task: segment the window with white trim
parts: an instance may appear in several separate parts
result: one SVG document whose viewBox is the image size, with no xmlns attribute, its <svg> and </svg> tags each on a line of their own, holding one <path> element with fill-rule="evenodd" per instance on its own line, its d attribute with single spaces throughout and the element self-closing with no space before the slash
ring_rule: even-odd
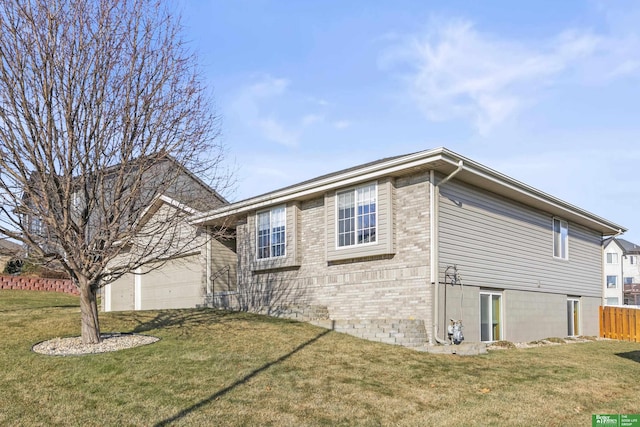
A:
<svg viewBox="0 0 640 427">
<path fill-rule="evenodd" d="M 568 328 L 567 332 L 568 336 L 580 336 L 580 303 L 579 299 L 575 298 L 568 298 L 567 303 L 567 324 Z"/>
<path fill-rule="evenodd" d="M 498 341 L 502 339 L 502 308 L 501 293 L 485 292 L 480 292 L 480 335 L 481 341 L 486 342 Z"/>
<path fill-rule="evenodd" d="M 629 256 L 629 264 L 636 264 L 636 257 L 634 256 Z"/>
<path fill-rule="evenodd" d="M 615 275 L 607 275 L 607 288 L 613 289 L 617 287 L 617 276 Z"/>
<path fill-rule="evenodd" d="M 337 247 L 344 247 L 372 243 L 376 242 L 377 226 L 377 184 L 369 184 L 345 191 L 337 192 Z"/>
<path fill-rule="evenodd" d="M 257 259 L 265 259 L 285 256 L 286 246 L 286 210 L 284 206 L 280 206 L 257 214 Z"/>
<path fill-rule="evenodd" d="M 618 254 L 616 253 L 607 253 L 606 256 L 607 264 L 617 264 L 618 262 Z"/>
<path fill-rule="evenodd" d="M 38 236 L 44 236 L 45 234 L 45 228 L 44 223 L 40 218 L 33 216 L 31 217 L 30 218 L 29 227 L 29 231 L 34 234 Z"/>
<path fill-rule="evenodd" d="M 624 284 L 633 284 L 633 277 L 624 277 Z"/>
<path fill-rule="evenodd" d="M 564 259 L 568 259 L 568 222 L 554 217 L 553 222 L 553 256 L 557 258 Z"/>
</svg>

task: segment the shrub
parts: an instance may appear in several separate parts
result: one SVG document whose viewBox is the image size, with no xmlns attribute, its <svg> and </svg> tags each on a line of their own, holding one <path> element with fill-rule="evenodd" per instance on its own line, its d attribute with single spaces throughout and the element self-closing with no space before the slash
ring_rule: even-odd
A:
<svg viewBox="0 0 640 427">
<path fill-rule="evenodd" d="M 6 274 L 13 275 L 19 275 L 23 266 L 24 262 L 20 259 L 11 259 L 5 266 L 4 271 L 2 271 Z"/>
</svg>

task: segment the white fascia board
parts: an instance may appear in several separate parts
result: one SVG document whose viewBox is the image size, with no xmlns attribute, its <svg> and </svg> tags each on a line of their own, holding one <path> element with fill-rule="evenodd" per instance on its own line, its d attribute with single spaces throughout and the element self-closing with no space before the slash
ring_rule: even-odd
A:
<svg viewBox="0 0 640 427">
<path fill-rule="evenodd" d="M 395 172 L 414 167 L 422 166 L 437 160 L 441 160 L 443 148 L 416 153 L 365 167 L 356 169 L 303 184 L 242 201 L 225 206 L 196 217 L 191 220 L 191 224 L 200 224 L 208 221 L 259 209 L 265 207 L 284 203 L 311 195 L 351 185 L 357 183 L 382 177 Z"/>
<path fill-rule="evenodd" d="M 496 184 L 501 187 L 521 194 L 530 200 L 582 219 L 601 228 L 608 229 L 613 234 L 628 231 L 624 228 L 555 197 L 543 192 L 445 148 L 441 147 L 432 150 L 424 151 L 359 168 L 287 188 L 229 205 L 195 216 L 190 222 L 194 224 L 201 224 L 210 221 L 259 209 L 316 194 L 389 175 L 409 168 L 424 166 L 437 161 L 444 161 L 450 164 L 454 170 L 459 166 L 459 161 L 463 162 L 462 170 Z"/>
<path fill-rule="evenodd" d="M 467 159 L 452 152 L 447 152 L 447 154 L 452 155 L 455 161 L 444 158 L 445 161 L 450 162 L 452 166 L 456 166 L 458 161 L 462 160 L 464 164 L 463 170 L 464 170 L 484 179 L 488 180 L 508 189 L 515 191 L 523 195 L 530 200 L 539 202 L 549 207 L 557 209 L 569 215 L 576 216 L 601 228 L 609 229 L 614 234 L 621 233 L 628 230 L 623 227 L 578 207 L 523 183 L 471 160 Z"/>
<path fill-rule="evenodd" d="M 190 214 L 193 215 L 200 213 L 200 212 L 190 207 L 185 204 L 181 203 L 176 200 L 165 195 L 162 195 L 158 198 L 171 206 Z"/>
</svg>

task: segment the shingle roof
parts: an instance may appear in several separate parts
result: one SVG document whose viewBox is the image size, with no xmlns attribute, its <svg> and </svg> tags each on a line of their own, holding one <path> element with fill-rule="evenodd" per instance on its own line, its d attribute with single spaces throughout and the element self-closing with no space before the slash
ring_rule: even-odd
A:
<svg viewBox="0 0 640 427">
<path fill-rule="evenodd" d="M 616 239 L 621 246 L 625 252 L 634 253 L 640 253 L 640 246 L 636 245 L 636 244 L 620 238 L 616 238 Z"/>
</svg>

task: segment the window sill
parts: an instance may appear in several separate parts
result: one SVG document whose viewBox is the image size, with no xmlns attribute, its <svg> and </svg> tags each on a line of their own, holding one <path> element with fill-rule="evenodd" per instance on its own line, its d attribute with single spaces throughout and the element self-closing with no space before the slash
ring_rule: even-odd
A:
<svg viewBox="0 0 640 427">
<path fill-rule="evenodd" d="M 300 267 L 301 264 L 293 259 L 284 257 L 277 258 L 263 259 L 252 262 L 250 266 L 252 272 L 256 272 L 272 270 L 288 268 L 295 268 Z"/>
</svg>

